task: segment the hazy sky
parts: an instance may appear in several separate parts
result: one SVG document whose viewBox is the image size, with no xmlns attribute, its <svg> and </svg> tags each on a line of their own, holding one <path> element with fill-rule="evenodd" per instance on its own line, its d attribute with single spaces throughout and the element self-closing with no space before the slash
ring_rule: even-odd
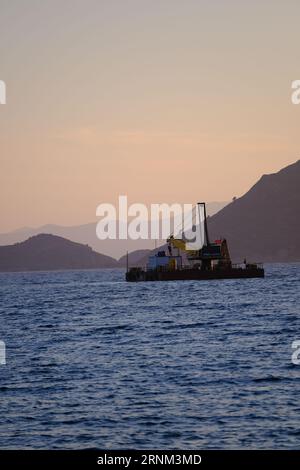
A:
<svg viewBox="0 0 300 470">
<path fill-rule="evenodd" d="M 291 105 L 291 81 L 300 78 L 299 50 L 300 28 L 300 1 L 166 0 L 0 0 L 0 78 L 7 84 L 7 105 L 0 105 L 0 232 L 23 226 L 36 226 L 47 223 L 74 224 L 95 220 L 96 206 L 102 202 L 116 202 L 118 194 L 127 194 L 130 202 L 169 202 L 224 201 L 243 194 L 264 173 L 272 173 L 300 158 L 300 106 Z"/>
</svg>

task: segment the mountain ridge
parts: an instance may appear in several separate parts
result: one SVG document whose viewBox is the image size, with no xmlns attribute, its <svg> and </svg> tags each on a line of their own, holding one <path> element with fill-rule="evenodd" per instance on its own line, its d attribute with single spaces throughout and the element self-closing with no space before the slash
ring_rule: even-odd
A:
<svg viewBox="0 0 300 470">
<path fill-rule="evenodd" d="M 248 261 L 267 262 L 285 262 L 300 261 L 300 224 L 298 215 L 300 204 L 300 160 L 274 173 L 262 175 L 260 179 L 242 196 L 235 199 L 215 214 L 208 218 L 210 241 L 222 237 L 227 239 L 233 262 L 240 262 L 246 258 Z M 52 259 L 48 258 L 49 268 L 45 267 L 47 263 L 40 269 L 71 269 L 86 269 L 106 267 L 126 267 L 127 256 L 121 256 L 119 260 L 93 250 L 90 246 L 89 239 L 91 224 L 86 224 L 80 227 L 86 228 L 87 234 L 84 244 L 55 234 L 35 234 L 27 240 L 19 242 L 13 245 L 0 246 L 0 271 L 12 268 L 17 270 L 26 269 L 26 261 L 30 265 L 31 261 L 22 252 L 16 253 L 21 248 L 28 248 L 33 240 L 41 241 L 43 237 L 48 237 L 51 247 L 48 247 L 48 254 L 52 253 Z M 137 240 L 125 240 L 129 254 L 129 264 L 145 265 L 148 255 L 156 251 L 139 245 Z M 59 252 L 61 260 L 52 261 L 58 256 L 54 249 L 53 239 L 65 240 L 60 242 Z M 63 245 L 71 258 L 63 260 L 66 254 L 61 251 Z M 34 262 L 37 267 L 42 265 L 41 260 L 35 258 Z M 77 256 L 71 256 L 72 250 L 76 250 Z M 130 245 L 138 248 L 130 252 Z M 42 226 L 46 229 L 53 226 L 49 224 Z M 95 224 L 92 224 L 94 236 L 95 234 Z M 12 257 L 12 262 L 7 258 L 8 254 Z M 15 259 L 18 253 L 19 260 Z M 153 240 L 148 243 L 153 244 Z"/>
<path fill-rule="evenodd" d="M 113 240 L 109 239 L 105 240 L 99 240 L 96 235 L 96 229 L 97 221 L 94 222 L 71 226 L 66 226 L 55 224 L 46 224 L 35 228 L 29 227 L 25 227 L 9 232 L 0 234 L 0 246 L 7 245 L 23 241 L 32 236 L 41 233 L 50 233 L 70 240 L 78 243 L 87 244 L 93 248 L 98 253 L 119 259 L 125 255 L 127 251 L 145 250 L 152 249 L 154 245 L 154 240 Z M 229 202 L 208 202 L 209 213 L 214 213 Z"/>
<path fill-rule="evenodd" d="M 300 205 L 300 159 L 275 173 L 264 175 L 241 197 L 233 201 L 216 214 L 208 219 L 208 225 L 212 240 L 221 236 L 227 239 L 233 260 L 240 261 L 245 257 L 261 261 L 300 261 L 300 224 L 297 215 Z"/>
</svg>

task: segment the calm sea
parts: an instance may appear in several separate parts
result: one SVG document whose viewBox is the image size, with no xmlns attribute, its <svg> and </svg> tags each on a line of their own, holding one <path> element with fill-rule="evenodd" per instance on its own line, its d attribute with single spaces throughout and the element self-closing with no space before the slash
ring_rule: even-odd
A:
<svg viewBox="0 0 300 470">
<path fill-rule="evenodd" d="M 300 367 L 291 363 L 292 342 L 300 339 L 299 283 L 300 277 L 300 264 L 266 265 L 266 279 L 127 284 L 124 280 L 124 271 L 116 270 L 0 274 L 0 339 L 6 343 L 7 365 L 0 365 L 0 448 L 56 449 L 101 448 L 173 449 L 284 448 L 300 449 Z"/>
</svg>

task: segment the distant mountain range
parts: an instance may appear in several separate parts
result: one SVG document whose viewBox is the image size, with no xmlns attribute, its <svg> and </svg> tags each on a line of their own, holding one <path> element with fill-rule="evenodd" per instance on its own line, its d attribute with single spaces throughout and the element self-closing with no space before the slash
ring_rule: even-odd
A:
<svg viewBox="0 0 300 470">
<path fill-rule="evenodd" d="M 124 256 L 128 250 L 130 252 L 138 250 L 152 250 L 155 244 L 153 240 L 99 240 L 96 235 L 96 222 L 92 223 L 70 227 L 50 224 L 35 228 L 25 227 L 8 233 L 0 234 L 0 245 L 9 245 L 26 240 L 28 238 L 41 233 L 52 234 L 65 238 L 78 243 L 87 244 L 95 251 L 117 259 Z M 208 204 L 208 214 L 212 215 L 225 206 L 229 202 L 212 202 Z M 159 240 L 156 245 L 159 246 Z"/>
<path fill-rule="evenodd" d="M 114 267 L 118 267 L 118 262 L 113 258 L 97 253 L 87 246 L 70 241 L 60 237 L 49 234 L 40 234 L 30 238 L 23 242 L 8 246 L 0 246 L 0 271 L 26 271 L 47 270 L 80 269 L 90 269 Z"/>
<path fill-rule="evenodd" d="M 232 260 L 240 263 L 245 257 L 248 261 L 277 262 L 289 262 L 300 261 L 300 223 L 299 219 L 300 197 L 300 160 L 274 174 L 265 175 L 243 196 L 235 200 L 207 219 L 211 241 L 224 236 L 228 242 Z M 129 265 L 145 265 L 149 254 L 156 251 L 148 249 L 154 245 L 154 241 L 113 240 L 101 241 L 96 238 L 95 229 L 97 224 L 88 224 L 83 226 L 71 227 L 47 226 L 37 229 L 22 229 L 8 234 L 0 235 L 0 243 L 6 243 L 10 246 L 0 246 L 0 271 L 109 268 L 126 266 L 126 256 L 122 256 L 119 261 L 110 256 L 98 253 L 97 250 L 108 251 L 119 257 L 132 247 L 139 248 L 129 254 Z M 49 232 L 33 236 L 36 231 Z M 147 242 L 146 246 L 142 246 L 140 242 Z M 29 240 L 21 241 L 29 236 Z"/>
</svg>

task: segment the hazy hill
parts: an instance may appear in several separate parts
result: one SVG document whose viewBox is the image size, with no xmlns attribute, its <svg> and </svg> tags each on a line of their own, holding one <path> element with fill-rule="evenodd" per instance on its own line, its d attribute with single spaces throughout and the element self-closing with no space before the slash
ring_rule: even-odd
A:
<svg viewBox="0 0 300 470">
<path fill-rule="evenodd" d="M 51 224 L 36 228 L 25 227 L 8 233 L 0 234 L 0 245 L 10 245 L 14 243 L 23 241 L 34 235 L 42 233 L 47 233 L 63 237 L 78 243 L 87 244 L 92 247 L 95 251 L 118 259 L 123 256 L 129 251 L 153 249 L 155 244 L 153 240 L 99 240 L 96 236 L 96 222 L 92 223 L 70 227 Z M 226 202 L 212 202 L 208 204 L 208 213 L 212 215 L 226 205 Z"/>
<path fill-rule="evenodd" d="M 32 237 L 23 242 L 8 246 L 0 246 L 0 271 L 23 271 L 46 270 L 79 269 L 87 269 L 116 267 L 118 264 L 116 260 L 107 256 L 94 252 L 89 246 L 76 243 L 54 235 L 48 234 L 41 234 Z"/>
<path fill-rule="evenodd" d="M 242 261 L 245 257 L 250 261 L 270 261 L 279 262 L 300 261 L 300 224 L 299 219 L 300 197 L 300 160 L 274 174 L 265 175 L 243 196 L 237 199 L 212 216 L 208 218 L 209 231 L 211 240 L 222 237 L 227 238 L 233 261 Z M 119 264 L 113 258 L 93 252 L 91 248 L 65 239 L 57 236 L 45 235 L 39 235 L 17 245 L 0 247 L 0 270 L 47 269 L 61 269 L 126 266 L 126 257 L 122 257 Z M 101 241 L 96 238 L 96 223 L 75 227 L 47 226 L 48 232 L 58 233 L 72 240 L 86 242 L 95 249 L 119 257 L 129 251 L 129 264 L 146 264 L 149 253 L 154 244 L 154 240 L 111 240 Z M 15 238 L 19 239 L 26 238 L 30 232 L 42 229 L 21 229 L 10 234 L 0 235 L 0 243 Z"/>
<path fill-rule="evenodd" d="M 133 266 L 138 265 L 141 259 L 147 259 L 150 254 L 152 250 L 146 250 L 136 250 L 132 252 L 129 253 L 128 258 L 128 262 L 129 266 Z M 119 259 L 119 263 L 120 267 L 126 267 L 127 261 L 127 255 L 124 255 Z"/>
</svg>

